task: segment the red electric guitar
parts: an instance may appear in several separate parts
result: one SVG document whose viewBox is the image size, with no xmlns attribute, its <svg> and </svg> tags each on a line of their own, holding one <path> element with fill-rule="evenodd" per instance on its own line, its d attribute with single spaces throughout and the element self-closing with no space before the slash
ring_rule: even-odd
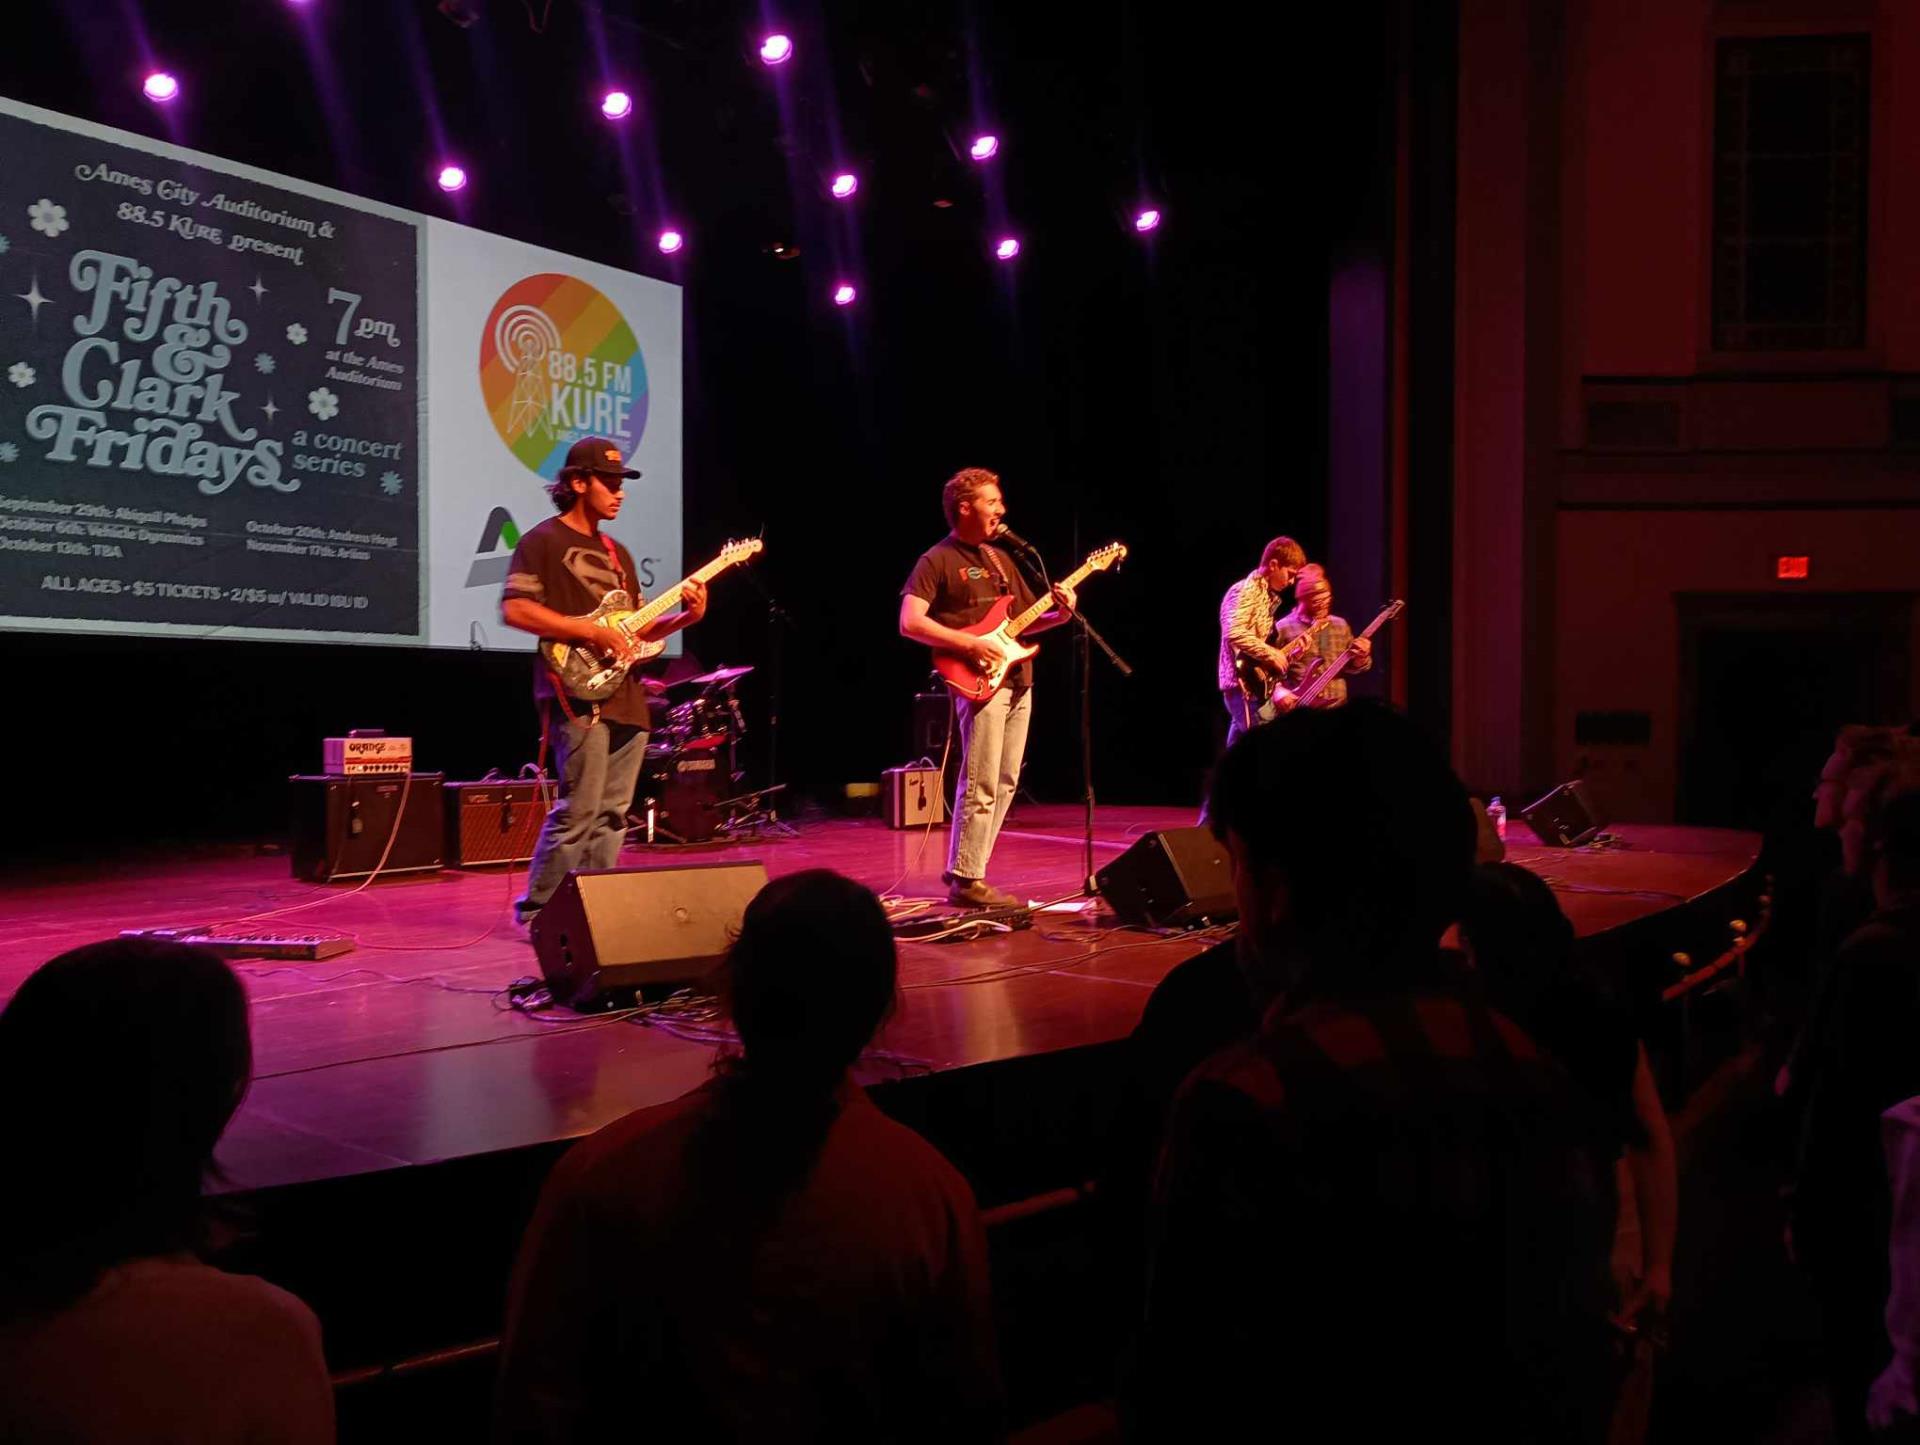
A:
<svg viewBox="0 0 1920 1445">
<path fill-rule="evenodd" d="M 997 598 L 981 620 L 958 630 L 993 641 L 1000 655 L 988 666 L 960 654 L 935 650 L 934 667 L 953 691 L 977 703 L 991 698 L 999 689 L 1012 666 L 1037 654 L 1037 647 L 1020 643 L 1019 634 L 1055 606 L 1051 594 L 1042 597 L 1016 616 L 1008 617 L 1012 602 L 1010 595 Z M 1081 566 L 1060 583 L 1076 587 L 1094 572 L 1109 570 L 1127 557 L 1127 546 L 1116 541 L 1091 553 Z"/>
</svg>

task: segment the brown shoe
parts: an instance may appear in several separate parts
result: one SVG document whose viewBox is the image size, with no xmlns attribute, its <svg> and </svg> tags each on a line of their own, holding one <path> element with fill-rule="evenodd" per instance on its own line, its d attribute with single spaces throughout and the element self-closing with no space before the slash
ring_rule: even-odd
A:
<svg viewBox="0 0 1920 1445">
<path fill-rule="evenodd" d="M 955 876 L 950 879 L 949 905 L 964 909 L 1009 908 L 1022 906 L 1021 900 L 991 885 L 982 879 L 967 879 Z"/>
</svg>

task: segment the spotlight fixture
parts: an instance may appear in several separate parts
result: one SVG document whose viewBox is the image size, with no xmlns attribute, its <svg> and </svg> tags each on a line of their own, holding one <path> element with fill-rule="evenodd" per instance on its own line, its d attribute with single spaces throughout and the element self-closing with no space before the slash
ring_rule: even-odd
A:
<svg viewBox="0 0 1920 1445">
<path fill-rule="evenodd" d="M 851 305 L 857 297 L 856 288 L 850 283 L 842 282 L 837 285 L 832 295 L 833 304 L 842 308 Z"/>
<path fill-rule="evenodd" d="M 768 35 L 763 39 L 759 48 L 759 56 L 764 64 L 771 67 L 780 65 L 788 61 L 793 54 L 794 44 L 791 38 L 783 33 L 774 33 Z"/>
<path fill-rule="evenodd" d="M 664 254 L 673 254 L 678 252 L 684 247 L 685 239 L 682 233 L 674 229 L 665 229 L 660 232 L 657 241 L 657 248 Z"/>
<path fill-rule="evenodd" d="M 972 142 L 969 149 L 969 155 L 975 162 L 984 162 L 996 156 L 1000 144 L 997 136 L 989 133 L 977 136 Z"/>
<path fill-rule="evenodd" d="M 1141 210 L 1135 217 L 1133 221 L 1133 227 L 1136 232 L 1144 234 L 1158 228 L 1162 220 L 1161 212 L 1156 208 L 1149 207 Z"/>
<path fill-rule="evenodd" d="M 1021 244 L 1018 239 L 1010 236 L 999 240 L 994 250 L 995 257 L 1002 261 L 1010 261 L 1020 254 Z"/>
<path fill-rule="evenodd" d="M 179 95 L 181 87 L 176 77 L 169 72 L 157 70 L 146 75 L 143 81 L 142 90 L 146 98 L 155 103 L 169 103 Z"/>
<path fill-rule="evenodd" d="M 463 167 L 457 164 L 449 163 L 443 165 L 439 170 L 436 177 L 437 184 L 443 191 L 451 193 L 458 191 L 466 186 L 468 177 Z"/>
<path fill-rule="evenodd" d="M 618 89 L 610 89 L 604 96 L 600 106 L 601 113 L 608 119 L 617 120 L 627 117 L 633 110 L 633 99 L 628 92 Z"/>
<path fill-rule="evenodd" d="M 858 190 L 859 183 L 857 176 L 850 172 L 843 172 L 834 177 L 830 186 L 831 195 L 837 199 L 848 199 Z"/>
</svg>

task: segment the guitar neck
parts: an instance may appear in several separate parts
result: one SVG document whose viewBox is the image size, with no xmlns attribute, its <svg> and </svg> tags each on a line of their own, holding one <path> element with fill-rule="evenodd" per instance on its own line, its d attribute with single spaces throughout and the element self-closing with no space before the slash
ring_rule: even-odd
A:
<svg viewBox="0 0 1920 1445">
<path fill-rule="evenodd" d="M 707 582 L 731 565 L 725 558 L 716 558 L 673 585 L 627 616 L 626 625 L 629 629 L 646 627 L 679 602 L 685 587 L 691 582 Z"/>
<path fill-rule="evenodd" d="M 1047 613 L 1054 606 L 1051 593 L 1041 597 L 1006 624 L 1007 636 L 1014 637 Z M 1084 563 L 1056 585 L 1076 587 L 1095 570 L 1090 563 Z"/>
</svg>

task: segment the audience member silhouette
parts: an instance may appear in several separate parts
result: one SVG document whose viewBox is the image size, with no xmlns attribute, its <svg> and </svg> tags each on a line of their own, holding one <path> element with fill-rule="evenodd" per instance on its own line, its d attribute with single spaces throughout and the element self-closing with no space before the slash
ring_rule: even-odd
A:
<svg viewBox="0 0 1920 1445">
<path fill-rule="evenodd" d="M 1859 825 L 1850 847 L 1872 881 L 1876 909 L 1833 957 L 1827 1006 L 1804 1051 L 1807 1103 L 1792 1202 L 1791 1242 L 1797 1259 L 1810 1273 L 1821 1307 L 1835 1429 L 1841 1440 L 1865 1440 L 1868 1384 L 1888 1365 L 1890 1350 L 1886 1317 L 1892 1203 L 1881 1131 L 1883 1112 L 1920 1093 L 1920 857 L 1920 790 L 1911 779 L 1892 787 L 1868 787 L 1848 821 Z"/>
<path fill-rule="evenodd" d="M 1608 1184 L 1593 1167 L 1591 1114 L 1564 1075 L 1517 1026 L 1466 991 L 1438 943 L 1459 915 L 1475 854 L 1474 822 L 1459 780 L 1402 716 L 1363 702 L 1337 711 L 1296 711 L 1249 735 L 1228 752 L 1215 777 L 1208 817 L 1228 849 L 1239 916 L 1238 958 L 1261 1021 L 1253 1038 L 1218 1052 L 1187 1079 L 1173 1105 L 1156 1192 L 1157 1236 L 1131 1423 L 1142 1438 L 1208 1438 L 1258 1417 L 1297 1423 L 1302 1438 L 1418 1438 L 1439 1429 L 1468 1438 L 1574 1441 L 1594 1433 L 1605 1416 Z"/>
<path fill-rule="evenodd" d="M 316 1318 L 298 1299 L 261 1279 L 221 1272 L 195 1257 L 208 1244 L 203 1189 L 216 1143 L 246 1092 L 252 1064 L 245 993 L 229 967 L 207 951 L 156 941 L 114 940 L 65 952 L 28 977 L 0 1017 L 0 1096 L 10 1100 L 11 1183 L 0 1195 L 0 1440 L 305 1444 L 333 1439 L 333 1402 Z"/>
<path fill-rule="evenodd" d="M 823 869 L 778 878 L 753 899 L 725 965 L 725 985 L 742 1052 L 723 1060 L 712 1081 L 671 1103 L 630 1113 L 574 1148 L 554 1170 L 524 1241 L 511 1292 L 497 1416 L 503 1440 L 586 1440 L 643 1432 L 657 1439 L 810 1440 L 970 1440 L 996 1437 L 1002 1413 L 991 1324 L 984 1233 L 969 1186 L 933 1147 L 877 1110 L 848 1072 L 893 1005 L 896 953 L 884 911 L 870 890 Z"/>
</svg>

